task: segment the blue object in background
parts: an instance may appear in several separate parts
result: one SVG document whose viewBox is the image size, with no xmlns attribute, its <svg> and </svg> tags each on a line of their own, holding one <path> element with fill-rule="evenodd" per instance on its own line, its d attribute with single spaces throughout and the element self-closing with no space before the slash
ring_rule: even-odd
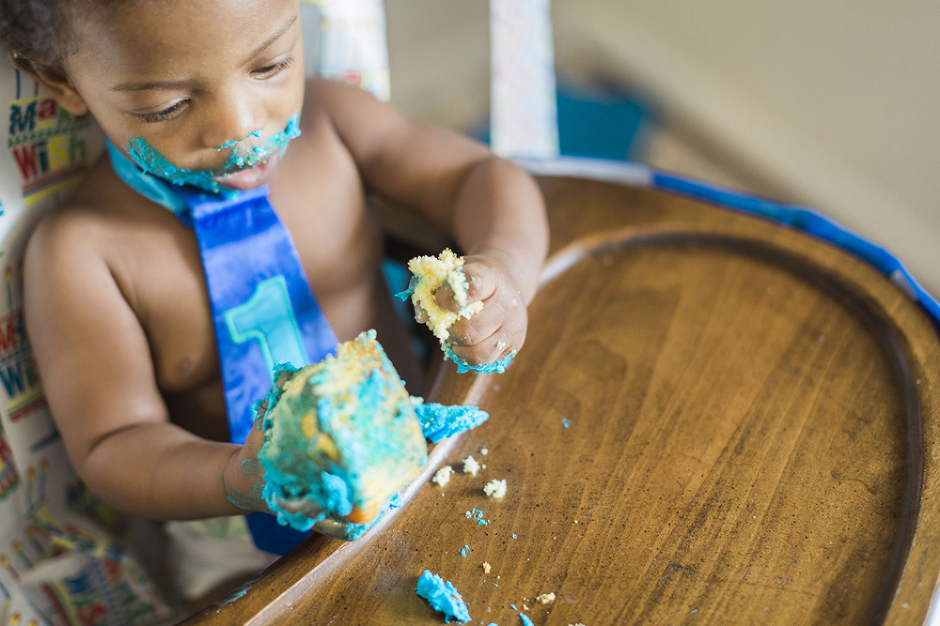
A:
<svg viewBox="0 0 940 626">
<path fill-rule="evenodd" d="M 646 132 L 654 118 L 653 109 L 641 99 L 620 89 L 597 86 L 585 87 L 562 83 L 557 88 L 557 103 L 560 151 L 563 156 L 588 157 L 622 161 L 634 158 L 642 145 Z M 485 143 L 489 143 L 489 122 L 485 121 L 476 132 L 471 132 L 472 136 Z"/>
<path fill-rule="evenodd" d="M 557 104 L 561 155 L 569 156 L 583 156 L 615 160 L 625 160 L 633 158 L 642 142 L 643 136 L 651 118 L 650 109 L 639 100 L 627 95 L 597 88 L 581 88 L 565 85 L 557 91 Z"/>
</svg>

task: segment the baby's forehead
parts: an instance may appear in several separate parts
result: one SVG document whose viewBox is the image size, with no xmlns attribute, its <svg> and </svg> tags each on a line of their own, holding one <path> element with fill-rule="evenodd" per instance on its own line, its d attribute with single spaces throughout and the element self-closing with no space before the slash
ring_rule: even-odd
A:
<svg viewBox="0 0 940 626">
<path fill-rule="evenodd" d="M 112 73 L 137 74 L 181 75 L 194 72 L 210 72 L 247 61 L 253 52 L 262 47 L 270 47 L 295 27 L 299 29 L 299 8 L 297 0 L 111 0 L 109 9 L 89 11 L 75 18 L 76 35 L 80 38 L 79 55 L 83 61 L 107 66 Z"/>
</svg>

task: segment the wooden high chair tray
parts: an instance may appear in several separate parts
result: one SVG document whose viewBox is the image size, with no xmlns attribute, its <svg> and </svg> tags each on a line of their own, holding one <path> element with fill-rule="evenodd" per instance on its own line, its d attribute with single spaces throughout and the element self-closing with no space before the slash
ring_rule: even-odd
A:
<svg viewBox="0 0 940 626">
<path fill-rule="evenodd" d="M 937 506 L 937 414 L 940 349 L 935 328 L 924 312 L 873 268 L 829 245 L 775 224 L 670 194 L 578 179 L 540 179 L 550 208 L 552 247 L 540 292 L 531 306 L 528 342 L 505 375 L 456 375 L 452 363 L 442 370 L 430 400 L 477 404 L 491 413 L 488 423 L 434 450 L 432 463 L 404 507 L 356 543 L 313 537 L 252 582 L 247 593 L 191 618 L 187 624 L 441 624 L 444 618 L 413 593 L 417 578 L 426 568 L 452 582 L 467 601 L 473 624 L 516 626 L 522 611 L 537 625 L 690 624 L 911 624 L 924 622 L 940 571 L 940 523 Z M 470 454 L 487 467 L 476 476 L 456 474 L 444 489 L 427 480 L 441 464 L 459 465 Z M 501 501 L 484 496 L 483 486 L 492 479 L 506 479 L 509 492 Z M 485 526 L 465 515 L 474 508 L 484 511 Z M 555 602 L 541 605 L 535 596 L 552 592 Z"/>
</svg>

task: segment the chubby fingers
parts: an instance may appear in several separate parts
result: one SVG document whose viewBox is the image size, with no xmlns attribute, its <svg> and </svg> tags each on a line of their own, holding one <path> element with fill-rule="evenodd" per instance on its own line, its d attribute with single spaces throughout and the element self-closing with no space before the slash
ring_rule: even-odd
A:
<svg viewBox="0 0 940 626">
<path fill-rule="evenodd" d="M 429 318 L 429 315 L 421 305 L 415 303 L 413 306 L 415 319 L 419 324 L 423 324 L 427 322 Z"/>
<path fill-rule="evenodd" d="M 483 260 L 469 258 L 462 269 L 467 283 L 465 301 L 461 304 L 456 296 L 454 288 L 450 283 L 446 283 L 439 288 L 436 294 L 436 300 L 438 305 L 447 311 L 458 312 L 462 307 L 481 300 L 485 300 L 494 294 L 498 288 L 500 283 L 499 272 Z"/>
<path fill-rule="evenodd" d="M 278 509 L 283 513 L 291 515 L 313 518 L 322 516 L 324 512 L 322 508 L 314 501 L 310 498 L 284 498 L 279 495 L 276 499 Z"/>
<path fill-rule="evenodd" d="M 493 297 L 486 300 L 484 308 L 469 320 L 460 320 L 450 328 L 450 344 L 455 354 L 472 365 L 480 365 L 497 361 L 520 349 L 525 339 L 527 324 L 527 315 L 520 297 Z"/>
</svg>

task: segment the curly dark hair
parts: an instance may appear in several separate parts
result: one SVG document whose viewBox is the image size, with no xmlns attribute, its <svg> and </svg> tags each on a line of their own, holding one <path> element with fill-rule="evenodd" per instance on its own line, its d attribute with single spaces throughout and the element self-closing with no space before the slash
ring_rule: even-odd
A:
<svg viewBox="0 0 940 626">
<path fill-rule="evenodd" d="M 65 16 L 66 0 L 0 0 L 0 42 L 16 65 L 23 65 L 46 68 L 57 68 L 65 51 L 67 35 L 63 37 L 66 31 Z"/>
<path fill-rule="evenodd" d="M 0 0 L 0 43 L 16 65 L 22 68 L 49 71 L 61 71 L 61 61 L 74 50 L 77 43 L 71 23 L 76 15 L 81 15 L 113 5 L 116 0 Z"/>
</svg>

